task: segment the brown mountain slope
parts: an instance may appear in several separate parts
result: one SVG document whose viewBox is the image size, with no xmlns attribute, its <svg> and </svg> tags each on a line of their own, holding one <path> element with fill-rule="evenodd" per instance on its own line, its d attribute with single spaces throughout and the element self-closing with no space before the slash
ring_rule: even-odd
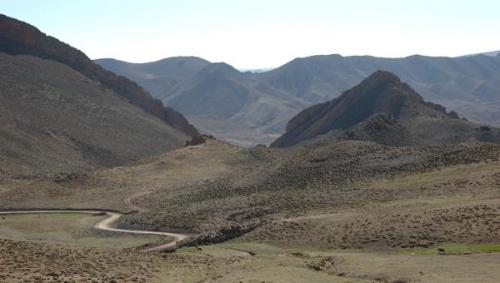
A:
<svg viewBox="0 0 500 283">
<path fill-rule="evenodd" d="M 17 174 L 32 174 L 83 169 L 104 166 L 115 166 L 162 152 L 183 146 L 186 141 L 191 139 L 186 134 L 164 123 L 159 119 L 145 112 L 140 108 L 129 103 L 108 88 L 62 64 L 30 56 L 16 56 L 0 53 L 0 169 Z"/>
<path fill-rule="evenodd" d="M 357 86 L 347 91 L 337 98 L 329 102 L 313 106 L 301 112 L 288 123 L 286 133 L 273 143 L 272 146 L 279 147 L 287 147 L 326 134 L 342 138 L 374 141 L 387 144 L 429 144 L 456 143 L 475 140 L 479 141 L 500 142 L 500 130 L 488 127 L 480 127 L 473 123 L 458 118 L 457 113 L 447 113 L 444 107 L 424 101 L 422 97 L 406 84 L 401 82 L 399 78 L 392 73 L 381 71 L 377 71 Z"/>
<path fill-rule="evenodd" d="M 96 64 L 80 51 L 62 42 L 57 39 L 46 35 L 34 27 L 28 24 L 0 14 L 0 51 L 12 55 L 30 55 L 63 63 L 93 80 L 97 81 L 109 88 L 119 95 L 127 99 L 131 103 L 154 115 L 173 127 L 186 133 L 193 138 L 199 135 L 197 131 L 182 115 L 171 108 L 164 107 L 161 101 L 152 98 L 150 94 L 143 90 L 140 86 L 124 77 L 118 76 L 111 72 L 104 69 Z"/>
</svg>

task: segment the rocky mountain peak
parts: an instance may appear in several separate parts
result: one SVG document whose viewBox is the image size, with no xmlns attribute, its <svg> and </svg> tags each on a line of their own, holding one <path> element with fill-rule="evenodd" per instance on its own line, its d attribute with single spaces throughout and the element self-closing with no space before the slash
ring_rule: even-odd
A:
<svg viewBox="0 0 500 283">
<path fill-rule="evenodd" d="M 461 140 L 481 139 L 474 130 L 476 125 L 460 119 L 456 113 L 447 113 L 445 107 L 433 103 L 425 102 L 421 96 L 405 83 L 400 80 L 398 76 L 386 71 L 377 71 L 356 86 L 345 92 L 339 97 L 329 102 L 318 104 L 304 110 L 289 121 L 286 133 L 274 142 L 271 146 L 282 147 L 291 146 L 333 131 L 344 132 L 354 131 L 355 135 L 351 134 L 339 134 L 343 137 L 358 138 L 387 143 L 401 133 L 405 134 L 404 143 L 438 143 L 452 139 Z M 435 128 L 440 137 L 432 136 L 426 129 Z M 390 120 L 379 118 L 391 116 Z M 382 113 L 386 116 L 377 116 Z"/>
</svg>

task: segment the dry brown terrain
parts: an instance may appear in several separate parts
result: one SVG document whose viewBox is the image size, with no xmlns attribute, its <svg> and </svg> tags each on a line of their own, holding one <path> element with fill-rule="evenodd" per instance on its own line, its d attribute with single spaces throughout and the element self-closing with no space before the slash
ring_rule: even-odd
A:
<svg viewBox="0 0 500 283">
<path fill-rule="evenodd" d="M 126 215 L 118 225 L 124 228 L 134 228 L 188 232 L 196 236 L 200 244 L 237 238 L 215 245 L 183 248 L 172 254 L 142 253 L 130 250 L 111 251 L 98 246 L 84 248 L 80 245 L 3 241 L 0 249 L 4 266 L 9 266 L 0 273 L 7 282 L 16 282 L 40 276 L 47 280 L 56 272 L 69 281 L 93 277 L 104 282 L 120 281 L 129 282 L 133 277 L 148 282 L 315 282 L 497 282 L 500 277 L 492 267 L 499 259 L 500 245 L 499 146 L 477 143 L 431 147 L 393 147 L 364 142 L 323 142 L 309 147 L 287 150 L 262 148 L 244 149 L 210 139 L 206 144 L 184 148 L 142 161 L 130 166 L 71 175 L 51 175 L 2 179 L 0 183 L 0 208 L 104 208 L 138 212 Z M 444 248 L 446 255 L 438 255 L 438 248 Z"/>
<path fill-rule="evenodd" d="M 393 199 L 380 201 L 370 200 L 360 207 L 350 208 L 325 208 L 300 216 L 284 218 L 261 227 L 244 238 L 255 240 L 265 240 L 329 248 L 429 247 L 439 243 L 459 243 L 500 242 L 500 190 L 500 167 L 498 162 L 453 166 L 443 169 L 421 174 L 414 174 L 399 178 L 379 179 L 365 184 L 363 189 L 366 196 L 373 194 L 391 195 Z"/>
<path fill-rule="evenodd" d="M 308 108 L 288 123 L 287 132 L 273 145 L 287 148 L 241 147 L 200 135 L 181 114 L 154 99 L 136 83 L 105 70 L 91 61 L 85 54 L 27 24 L 0 14 L 0 282 L 394 282 L 500 282 L 500 129 L 473 123 L 435 103 L 428 102 L 394 75 L 380 70 L 335 100 Z M 197 65 L 185 65 L 186 77 L 166 84 L 184 84 L 168 102 L 197 119 L 196 123 L 238 143 L 264 141 L 279 132 L 287 117 L 304 104 L 324 101 L 324 94 L 310 92 L 331 90 L 326 81 L 337 81 L 319 74 L 337 63 L 341 56 L 296 59 L 286 66 L 260 75 L 244 74 L 224 63 L 210 64 L 197 71 Z M 468 80 L 453 74 L 451 84 L 465 89 L 473 85 L 473 97 L 492 95 L 471 72 Z M 484 63 L 496 70 L 487 56 L 472 56 L 457 60 L 480 66 Z M 417 71 L 433 78 L 442 72 L 430 68 L 425 72 Z M 411 57 L 421 67 L 423 57 Z M 173 60 L 182 64 L 193 59 Z"/>
<path fill-rule="evenodd" d="M 283 248 L 257 243 L 233 244 L 225 244 L 203 247 L 199 250 L 193 248 L 180 250 L 175 254 L 147 254 L 130 251 L 103 251 L 98 249 L 80 248 L 0 240 L 0 263 L 3 267 L 0 271 L 0 281 L 5 282 L 498 282 L 500 274 L 496 267 L 500 258 L 500 254 L 447 255 L 448 256 L 402 254 L 375 252 L 345 251 L 323 251 Z"/>
</svg>

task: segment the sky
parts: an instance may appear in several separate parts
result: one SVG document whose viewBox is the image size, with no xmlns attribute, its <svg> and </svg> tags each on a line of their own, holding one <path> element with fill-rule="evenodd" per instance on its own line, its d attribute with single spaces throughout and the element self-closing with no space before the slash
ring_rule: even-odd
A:
<svg viewBox="0 0 500 283">
<path fill-rule="evenodd" d="M 213 62 L 226 62 L 240 69 L 253 69 L 277 67 L 295 58 L 321 54 L 366 55 L 385 57 L 401 57 L 416 54 L 435 56 L 456 56 L 489 51 L 500 50 L 500 0 L 421 0 L 417 1 L 393 0 L 207 0 L 21 0 L 0 0 L 0 13 L 28 22 L 43 31 L 83 51 L 91 58 L 114 58 L 131 62 L 148 62 L 174 56 L 198 56 Z"/>
</svg>

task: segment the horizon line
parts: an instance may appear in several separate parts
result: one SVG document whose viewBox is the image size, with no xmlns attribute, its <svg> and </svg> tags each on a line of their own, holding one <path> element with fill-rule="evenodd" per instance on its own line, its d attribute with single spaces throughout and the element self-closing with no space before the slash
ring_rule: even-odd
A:
<svg viewBox="0 0 500 283">
<path fill-rule="evenodd" d="M 496 56 L 500 55 L 500 49 L 497 50 L 480 52 L 470 54 L 466 54 L 457 56 L 435 55 L 413 54 L 405 56 L 398 56 L 392 57 L 388 56 L 364 55 L 343 55 L 338 53 L 324 54 L 315 54 L 293 58 L 280 65 L 272 67 L 244 68 L 238 68 L 231 64 L 225 61 L 212 61 L 203 57 L 194 55 L 177 55 L 164 57 L 156 60 L 150 61 L 137 62 L 129 61 L 112 57 L 89 58 L 93 61 L 106 60 L 114 60 L 130 64 L 135 64 L 139 65 L 144 64 L 150 64 L 159 62 L 164 60 L 180 58 L 187 58 L 200 59 L 214 64 L 221 63 L 229 65 L 242 72 L 246 71 L 261 70 L 273 70 L 285 65 L 298 59 L 306 59 L 315 57 L 319 57 L 338 56 L 343 58 L 366 57 L 376 58 L 383 59 L 405 59 L 413 57 L 441 58 L 447 58 L 451 59 L 478 56 L 496 57 Z M 488 55 L 493 53 L 498 53 L 495 55 Z"/>
</svg>

